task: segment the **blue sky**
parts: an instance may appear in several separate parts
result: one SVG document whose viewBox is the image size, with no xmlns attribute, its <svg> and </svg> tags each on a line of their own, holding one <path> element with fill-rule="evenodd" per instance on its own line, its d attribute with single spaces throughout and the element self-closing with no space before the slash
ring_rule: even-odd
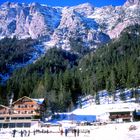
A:
<svg viewBox="0 0 140 140">
<path fill-rule="evenodd" d="M 46 4 L 52 6 L 72 6 L 77 5 L 83 3 L 89 2 L 90 3 L 94 6 L 98 7 L 102 6 L 111 5 L 115 6 L 118 5 L 123 5 L 126 0 L 23 0 L 25 1 L 21 0 L 8 0 L 11 2 L 15 2 L 24 3 L 22 2 L 26 3 L 37 2 L 42 4 Z M 7 1 L 5 0 L 0 0 L 0 4 L 4 3 L 5 2 Z"/>
</svg>

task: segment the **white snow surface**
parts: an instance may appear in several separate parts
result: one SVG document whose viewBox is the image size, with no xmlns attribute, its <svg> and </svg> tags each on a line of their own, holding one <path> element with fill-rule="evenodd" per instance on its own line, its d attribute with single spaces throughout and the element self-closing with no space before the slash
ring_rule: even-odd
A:
<svg viewBox="0 0 140 140">
<path fill-rule="evenodd" d="M 121 111 L 125 112 L 130 111 L 134 112 L 133 111 L 140 108 L 139 104 L 135 103 L 117 103 L 119 104 L 115 103 L 117 104 L 109 104 L 99 105 L 95 105 L 95 104 L 87 106 L 84 108 L 78 108 L 71 112 L 70 113 L 70 114 L 77 115 L 77 116 L 80 115 L 88 116 L 89 115 L 98 117 L 95 119 L 99 120 L 98 119 L 103 122 L 105 122 L 109 121 L 109 112 L 117 112 Z"/>
<path fill-rule="evenodd" d="M 53 139 L 62 140 L 100 140 L 139 140 L 140 138 L 140 122 L 132 122 L 134 123 L 129 123 L 113 124 L 109 124 L 101 126 L 76 126 L 76 130 L 78 128 L 80 131 L 80 135 L 75 137 L 73 133 L 68 133 L 67 137 L 63 134 L 64 135 L 60 135 L 60 127 L 58 126 L 47 127 L 39 128 L 37 127 L 33 129 L 30 129 L 31 133 L 29 137 L 28 136 L 24 137 L 26 136 L 21 137 L 20 134 L 20 132 L 21 128 L 17 128 L 18 132 L 17 132 L 15 137 L 13 138 L 11 133 L 13 129 L 1 129 L 0 134 L 0 140 L 32 140 L 30 139 L 36 140 L 40 139 L 44 140 L 48 139 L 49 140 Z M 38 133 L 35 135 L 33 135 L 33 130 L 35 129 L 44 130 L 48 130 L 57 133 Z M 129 131 L 129 127 L 132 125 L 137 126 L 135 127 L 138 129 Z M 86 131 L 88 130 L 91 132 L 89 133 L 81 133 L 81 131 Z M 30 128 L 22 128 L 22 130 L 27 130 Z"/>
</svg>

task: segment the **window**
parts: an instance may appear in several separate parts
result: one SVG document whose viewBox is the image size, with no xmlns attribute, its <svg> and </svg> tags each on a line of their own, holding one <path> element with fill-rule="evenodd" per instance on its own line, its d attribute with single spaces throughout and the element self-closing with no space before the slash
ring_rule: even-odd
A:
<svg viewBox="0 0 140 140">
<path fill-rule="evenodd" d="M 3 126 L 3 128 L 8 128 L 8 123 L 4 123 Z"/>
<path fill-rule="evenodd" d="M 26 106 L 23 105 L 20 107 L 24 108 Z"/>
<path fill-rule="evenodd" d="M 25 117 L 25 119 L 31 119 L 31 117 Z"/>
<path fill-rule="evenodd" d="M 16 117 L 14 117 L 10 119 L 14 120 L 17 120 L 19 118 Z"/>
<path fill-rule="evenodd" d="M 24 123 L 24 127 L 31 127 L 31 123 Z"/>
<path fill-rule="evenodd" d="M 9 128 L 14 128 L 15 127 L 15 123 L 9 123 Z"/>
<path fill-rule="evenodd" d="M 20 117 L 17 119 L 22 120 L 24 119 L 24 117 Z"/>
<path fill-rule="evenodd" d="M 0 128 L 4 127 L 3 126 L 2 122 L 1 124 L 0 122 Z"/>
<path fill-rule="evenodd" d="M 15 126 L 19 127 L 23 127 L 23 123 L 17 123 L 17 125 Z"/>
<path fill-rule="evenodd" d="M 4 120 L 3 116 L 1 119 L 0 117 L 0 120 Z"/>
</svg>

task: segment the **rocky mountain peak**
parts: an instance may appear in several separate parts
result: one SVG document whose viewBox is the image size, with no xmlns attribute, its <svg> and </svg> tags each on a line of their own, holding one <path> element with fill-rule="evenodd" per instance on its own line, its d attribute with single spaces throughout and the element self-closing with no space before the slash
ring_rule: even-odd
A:
<svg viewBox="0 0 140 140">
<path fill-rule="evenodd" d="M 140 5 L 140 0 L 127 0 L 124 5 L 125 6 Z"/>
<path fill-rule="evenodd" d="M 91 15 L 94 11 L 94 7 L 89 3 L 82 3 L 84 4 L 79 4 L 81 5 L 71 7 L 70 9 L 73 9 L 77 12 L 85 16 L 86 15 Z"/>
<path fill-rule="evenodd" d="M 75 6 L 69 7 L 53 7 L 36 3 L 26 4 L 22 4 L 11 2 L 7 2 L 1 5 L 0 6 L 0 38 L 7 36 L 10 37 L 15 36 L 19 38 L 25 38 L 29 37 L 37 39 L 42 39 L 48 42 L 46 43 L 54 46 L 56 45 L 63 48 L 63 46 L 69 46 L 69 39 L 72 38 L 82 39 L 84 46 L 95 47 L 99 44 L 105 43 L 111 38 L 115 38 L 119 36 L 121 31 L 129 25 L 140 24 L 140 10 L 139 6 L 140 4 L 140 0 L 127 0 L 124 6 L 119 6 L 113 7 L 115 6 L 93 7 L 90 3 L 86 3 Z"/>
</svg>

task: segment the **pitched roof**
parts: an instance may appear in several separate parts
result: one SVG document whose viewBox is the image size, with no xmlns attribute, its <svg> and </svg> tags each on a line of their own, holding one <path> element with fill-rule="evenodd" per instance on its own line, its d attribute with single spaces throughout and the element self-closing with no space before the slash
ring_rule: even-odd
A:
<svg viewBox="0 0 140 140">
<path fill-rule="evenodd" d="M 8 109 L 10 109 L 8 106 L 0 105 L 0 107 Z"/>
<path fill-rule="evenodd" d="M 24 96 L 20 98 L 14 102 L 12 103 L 14 104 L 23 99 L 26 98 L 32 101 L 32 102 L 36 102 L 36 101 L 26 96 Z"/>
<path fill-rule="evenodd" d="M 44 98 L 41 98 L 37 99 L 32 99 L 39 104 L 42 104 L 44 100 Z"/>
</svg>

